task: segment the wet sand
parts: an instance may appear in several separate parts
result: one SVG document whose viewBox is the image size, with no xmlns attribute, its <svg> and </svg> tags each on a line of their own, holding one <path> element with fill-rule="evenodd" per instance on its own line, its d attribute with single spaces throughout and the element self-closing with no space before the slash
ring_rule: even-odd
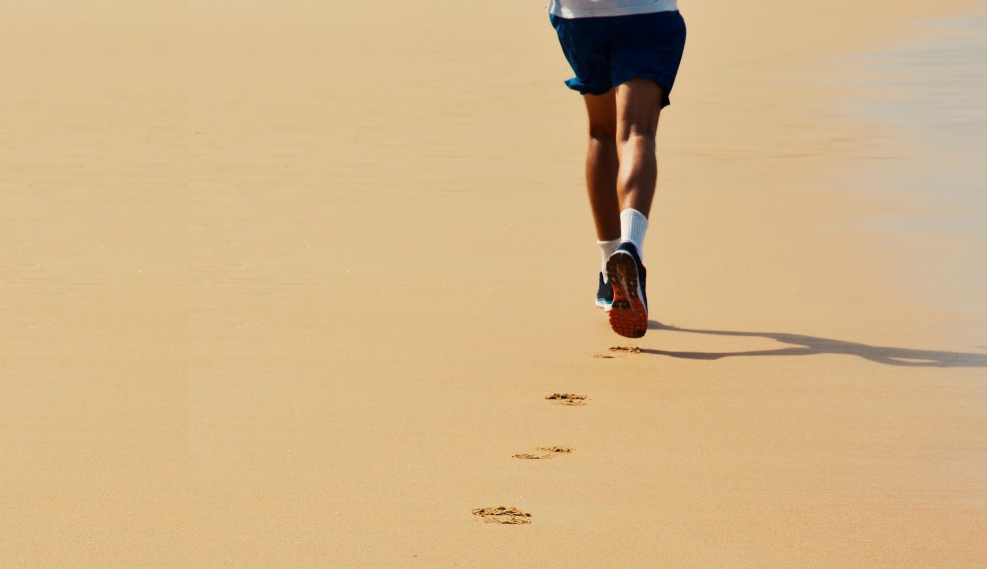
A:
<svg viewBox="0 0 987 569">
<path fill-rule="evenodd" d="M 987 307 L 981 290 L 910 277 L 928 260 L 951 255 L 948 283 L 987 272 L 970 242 L 874 230 L 889 211 L 934 211 L 938 194 L 895 193 L 887 157 L 921 172 L 939 162 L 920 147 L 898 144 L 896 119 L 860 103 L 883 88 L 856 55 L 936 41 L 953 33 L 921 25 L 921 18 L 963 14 L 973 3 L 823 2 L 683 7 L 691 34 L 679 82 L 660 127 L 660 186 L 646 248 L 654 328 L 639 342 L 613 336 L 591 299 L 598 259 L 582 185 L 582 103 L 560 85 L 570 75 L 539 3 L 500 6 L 494 15 L 435 2 L 389 7 L 214 2 L 179 13 L 105 0 L 52 12 L 24 4 L 2 25 L 9 79 L 0 88 L 7 148 L 0 156 L 0 351 L 5 395 L 0 401 L 0 556 L 16 567 L 669 567 L 983 567 L 987 520 Z"/>
</svg>

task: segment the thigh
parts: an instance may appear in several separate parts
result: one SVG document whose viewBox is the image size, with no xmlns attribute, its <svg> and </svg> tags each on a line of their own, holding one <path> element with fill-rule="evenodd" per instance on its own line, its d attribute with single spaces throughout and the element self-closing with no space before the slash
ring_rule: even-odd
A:
<svg viewBox="0 0 987 569">
<path fill-rule="evenodd" d="M 622 140 L 626 140 L 630 135 L 641 135 L 653 138 L 655 136 L 662 103 L 666 96 L 664 88 L 652 80 L 641 78 L 635 78 L 624 82 L 615 89 L 616 97 L 617 137 Z"/>
<path fill-rule="evenodd" d="M 615 139 L 617 127 L 616 95 L 615 90 L 611 90 L 601 95 L 592 95 L 588 94 L 583 97 L 586 106 L 589 122 L 589 135 L 594 138 L 606 138 Z"/>
</svg>

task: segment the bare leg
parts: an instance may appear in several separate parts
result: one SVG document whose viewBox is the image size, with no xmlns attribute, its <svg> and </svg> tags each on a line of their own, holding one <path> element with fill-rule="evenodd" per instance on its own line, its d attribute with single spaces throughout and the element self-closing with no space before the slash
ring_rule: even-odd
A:
<svg viewBox="0 0 987 569">
<path fill-rule="evenodd" d="M 619 202 L 617 196 L 617 177 L 619 166 L 616 137 L 617 131 L 617 110 L 615 92 L 613 90 L 603 95 L 584 95 L 589 121 L 589 141 L 586 160 L 586 181 L 590 203 L 594 218 L 598 240 L 607 241 L 620 238 Z"/>
<path fill-rule="evenodd" d="M 616 87 L 617 139 L 619 162 L 619 172 L 617 178 L 617 188 L 621 209 L 633 208 L 648 217 L 651 207 L 657 179 L 657 164 L 655 140 L 663 93 L 663 89 L 656 83 L 647 79 L 635 78 Z"/>
</svg>

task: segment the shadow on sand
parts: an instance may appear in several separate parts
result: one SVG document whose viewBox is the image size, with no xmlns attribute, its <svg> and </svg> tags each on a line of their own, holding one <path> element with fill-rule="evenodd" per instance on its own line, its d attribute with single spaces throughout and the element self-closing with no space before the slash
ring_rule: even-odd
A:
<svg viewBox="0 0 987 569">
<path fill-rule="evenodd" d="M 653 320 L 649 322 L 649 329 L 669 332 L 726 336 L 753 337 L 771 339 L 792 346 L 775 349 L 732 352 L 684 352 L 642 348 L 640 352 L 679 358 L 705 360 L 713 360 L 730 357 L 749 356 L 805 356 L 821 354 L 841 354 L 857 356 L 878 363 L 897 366 L 928 367 L 987 367 L 987 354 L 919 350 L 877 346 L 795 334 L 764 332 L 754 332 L 690 329 L 664 325 Z"/>
</svg>

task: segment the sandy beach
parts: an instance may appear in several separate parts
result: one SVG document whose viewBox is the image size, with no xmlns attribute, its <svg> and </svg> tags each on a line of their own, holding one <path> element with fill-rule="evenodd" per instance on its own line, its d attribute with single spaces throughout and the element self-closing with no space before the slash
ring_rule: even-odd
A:
<svg viewBox="0 0 987 569">
<path fill-rule="evenodd" d="M 679 3 L 690 31 L 680 76 L 659 127 L 659 182 L 645 254 L 653 322 L 640 341 L 615 336 L 592 301 L 599 259 L 582 177 L 585 121 L 582 102 L 561 84 L 571 75 L 540 2 L 507 2 L 488 15 L 477 6 L 433 1 L 393 5 L 215 0 L 176 7 L 109 0 L 16 2 L 0 25 L 2 142 L 0 161 L 0 566 L 19 568 L 572 568 L 983 568 L 987 559 L 987 248 L 979 150 L 987 140 L 981 91 L 959 82 L 987 50 L 982 43 L 983 2 L 767 0 L 753 4 Z"/>
</svg>

